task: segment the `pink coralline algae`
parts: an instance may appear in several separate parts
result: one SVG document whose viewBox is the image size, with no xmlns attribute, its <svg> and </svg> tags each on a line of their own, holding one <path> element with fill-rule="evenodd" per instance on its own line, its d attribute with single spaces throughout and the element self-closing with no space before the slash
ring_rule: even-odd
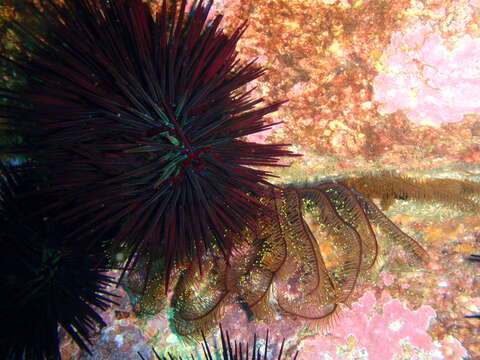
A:
<svg viewBox="0 0 480 360">
<path fill-rule="evenodd" d="M 381 299 L 377 301 L 373 292 L 369 290 L 349 309 L 345 310 L 333 328 L 332 333 L 327 337 L 316 337 L 305 340 L 302 344 L 301 353 L 304 359 L 342 359 L 359 358 L 373 360 L 387 360 L 401 358 L 418 359 L 422 358 L 429 359 L 443 359 L 444 355 L 441 350 L 440 344 L 435 344 L 433 340 L 427 331 L 430 325 L 430 321 L 435 317 L 435 312 L 430 306 L 422 306 L 414 311 L 408 309 L 406 305 L 384 292 Z M 467 353 L 461 346 L 455 354 L 459 359 Z"/>
<path fill-rule="evenodd" d="M 92 357 L 84 353 L 79 360 L 96 359 L 121 360 L 138 360 L 139 358 L 138 353 L 148 356 L 151 352 L 150 346 L 147 344 L 147 340 L 144 336 L 140 328 L 134 325 L 124 321 L 118 321 L 115 325 L 103 329 L 100 337 L 96 340 L 95 345 L 92 349 Z"/>
<path fill-rule="evenodd" d="M 440 125 L 445 123 L 460 122 L 467 113 L 480 113 L 480 38 L 472 38 L 469 34 L 447 40 L 443 39 L 436 27 L 426 24 L 417 24 L 405 33 L 399 32 L 393 35 L 389 46 L 384 54 L 378 67 L 380 72 L 374 80 L 374 98 L 379 104 L 378 111 L 383 114 L 391 114 L 401 109 L 411 121 L 420 124 Z"/>
<path fill-rule="evenodd" d="M 395 277 L 383 271 L 383 272 L 380 273 L 380 275 L 383 281 L 386 286 L 389 286 L 393 284 L 395 280 Z"/>
</svg>

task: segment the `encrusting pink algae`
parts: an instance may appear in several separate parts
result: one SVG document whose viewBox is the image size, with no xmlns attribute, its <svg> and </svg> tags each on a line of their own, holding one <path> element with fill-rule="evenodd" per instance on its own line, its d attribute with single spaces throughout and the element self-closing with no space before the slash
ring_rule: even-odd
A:
<svg viewBox="0 0 480 360">
<path fill-rule="evenodd" d="M 480 39 L 472 37 L 468 34 L 450 41 L 445 40 L 434 26 L 419 23 L 404 32 L 400 32 L 393 34 L 390 44 L 382 56 L 379 73 L 374 80 L 374 100 L 380 104 L 378 111 L 382 114 L 389 114 L 402 110 L 409 120 L 419 124 L 443 125 L 442 124 L 462 121 L 466 114 L 472 114 L 480 112 L 480 103 L 478 97 L 480 89 L 480 70 L 478 63 L 480 56 Z"/>
</svg>

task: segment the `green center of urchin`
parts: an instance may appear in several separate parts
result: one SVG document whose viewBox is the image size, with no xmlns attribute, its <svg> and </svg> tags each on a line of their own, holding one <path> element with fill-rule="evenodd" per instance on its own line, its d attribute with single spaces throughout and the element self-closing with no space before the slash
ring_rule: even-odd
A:
<svg viewBox="0 0 480 360">
<path fill-rule="evenodd" d="M 186 171 L 191 170 L 194 172 L 200 172 L 206 167 L 206 160 L 203 156 L 211 151 L 211 147 L 205 147 L 197 149 L 185 149 L 179 152 L 166 154 L 160 158 L 160 162 L 165 160 L 166 164 L 159 178 L 154 185 L 155 189 L 159 188 L 164 182 L 168 180 L 173 184 L 179 183 L 183 180 Z"/>
<path fill-rule="evenodd" d="M 57 273 L 62 260 L 65 255 L 65 251 L 63 250 L 47 248 L 43 248 L 41 252 L 41 262 L 38 268 L 34 270 L 36 276 L 35 281 L 48 281 L 54 278 Z"/>
<path fill-rule="evenodd" d="M 192 139 L 185 135 L 183 127 L 171 120 L 165 112 L 158 110 L 157 112 L 159 116 L 152 127 L 145 130 L 143 134 L 143 140 L 136 143 L 134 147 L 124 151 L 124 153 L 150 153 L 154 156 L 150 158 L 159 164 L 158 173 L 158 177 L 153 184 L 153 188 L 157 189 L 167 182 L 171 185 L 182 181 L 186 171 L 200 172 L 205 169 L 206 163 L 205 155 L 212 151 L 212 146 L 209 144 L 192 144 Z M 178 123 L 178 115 L 176 110 L 174 114 Z M 118 157 L 109 153 L 107 157 Z"/>
</svg>

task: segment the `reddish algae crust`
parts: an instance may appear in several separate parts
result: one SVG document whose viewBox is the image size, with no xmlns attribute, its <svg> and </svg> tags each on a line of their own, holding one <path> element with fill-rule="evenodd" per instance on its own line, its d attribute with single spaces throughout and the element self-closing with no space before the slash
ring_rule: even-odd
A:
<svg viewBox="0 0 480 360">
<path fill-rule="evenodd" d="M 385 66 L 386 56 L 384 52 L 390 46 L 393 37 L 403 33 L 408 34 L 415 24 L 429 24 L 444 41 L 440 45 L 455 46 L 455 41 L 466 36 L 478 37 L 478 6 L 465 1 L 331 1 L 225 1 L 226 18 L 234 23 L 248 19 L 250 26 L 240 43 L 242 55 L 246 58 L 256 57 L 268 70 L 267 74 L 256 82 L 258 94 L 273 102 L 283 98 L 289 100 L 271 121 L 283 120 L 284 125 L 276 127 L 266 138 L 271 141 L 292 142 L 300 149 L 345 161 L 344 168 L 373 169 L 380 163 L 399 167 L 408 162 L 410 167 L 423 167 L 442 166 L 457 161 L 475 164 L 480 160 L 480 121 L 478 114 L 466 112 L 459 123 L 445 123 L 434 127 L 416 123 L 407 117 L 408 108 L 389 113 L 379 113 L 382 106 L 375 95 L 375 80 Z M 434 113 L 431 122 L 438 123 L 442 117 Z M 349 159 L 358 157 L 357 166 L 348 163 Z M 419 76 L 413 72 L 410 76 Z"/>
</svg>

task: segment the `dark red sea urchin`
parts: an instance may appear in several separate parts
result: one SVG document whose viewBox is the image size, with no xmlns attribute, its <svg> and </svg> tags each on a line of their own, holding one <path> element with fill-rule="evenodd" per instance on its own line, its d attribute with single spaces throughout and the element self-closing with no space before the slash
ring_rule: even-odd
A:
<svg viewBox="0 0 480 360">
<path fill-rule="evenodd" d="M 84 224 L 72 235 L 98 239 L 113 226 L 122 225 L 112 245 L 125 247 L 129 256 L 128 267 L 142 254 L 152 259 L 164 257 L 168 275 L 174 262 L 201 255 L 204 248 L 215 244 L 227 255 L 234 244 L 224 235 L 226 229 L 236 233 L 253 224 L 259 211 L 267 211 L 257 199 L 268 192 L 267 172 L 253 167 L 276 166 L 280 157 L 293 155 L 281 144 L 274 145 L 251 143 L 244 137 L 269 128 L 262 116 L 278 109 L 280 103 L 262 107 L 256 106 L 264 100 L 251 98 L 244 86 L 264 73 L 252 62 L 242 65 L 237 58 L 236 45 L 247 25 L 243 25 L 228 36 L 219 27 L 222 16 L 207 19 L 212 2 L 195 1 L 189 9 L 187 2 L 164 1 L 160 11 L 153 16 L 151 6 L 139 0 L 44 0 L 42 9 L 34 11 L 40 23 L 47 23 L 47 35 L 41 36 L 17 23 L 13 27 L 17 34 L 35 45 L 25 50 L 24 60 L 16 60 L 31 80 L 28 89 L 18 93 L 4 89 L 0 93 L 20 105 L 2 106 L 0 116 L 7 118 L 10 129 L 29 141 L 28 147 L 17 147 L 16 152 L 22 152 L 43 165 L 50 175 L 50 192 L 57 196 L 61 205 L 68 204 L 70 209 L 61 215 L 61 220 L 68 222 L 84 218 Z"/>
</svg>

